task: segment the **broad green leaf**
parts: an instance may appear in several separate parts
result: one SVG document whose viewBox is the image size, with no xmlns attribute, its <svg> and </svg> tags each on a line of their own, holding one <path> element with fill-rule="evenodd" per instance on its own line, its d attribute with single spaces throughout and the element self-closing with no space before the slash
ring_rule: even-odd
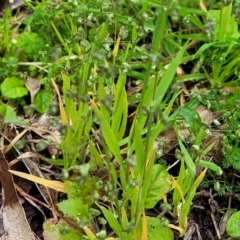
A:
<svg viewBox="0 0 240 240">
<path fill-rule="evenodd" d="M 69 217 L 75 218 L 80 216 L 82 218 L 88 217 L 89 213 L 88 210 L 89 212 L 88 206 L 82 202 L 80 198 L 75 198 L 77 199 L 72 199 L 64 200 L 61 202 L 57 204 L 59 210 L 63 212 L 63 213 Z"/>
<path fill-rule="evenodd" d="M 240 227 L 239 229 L 240 223 L 240 211 L 239 211 L 235 213 L 231 215 L 231 216 L 227 222 L 226 230 L 229 235 L 230 236 L 234 238 L 238 238 L 239 240 L 240 236 Z"/>
<path fill-rule="evenodd" d="M 39 113 L 43 113 L 47 112 L 47 111 L 49 107 L 52 103 L 53 99 L 52 93 L 48 90 L 40 90 L 37 94 L 34 100 L 34 104 L 35 108 Z"/>
<path fill-rule="evenodd" d="M 174 235 L 172 231 L 169 227 L 165 226 L 162 226 L 161 223 L 160 219 L 153 217 L 147 217 L 148 233 L 148 239 L 151 240 L 172 240 L 174 239 Z"/>
<path fill-rule="evenodd" d="M 1 87 L 1 90 L 2 96 L 8 99 L 13 99 L 22 97 L 28 94 L 28 90 L 24 85 L 23 81 L 22 81 L 15 77 L 9 77 L 11 78 L 6 78 L 2 83 L 0 89 Z"/>
<path fill-rule="evenodd" d="M 18 120 L 16 116 L 16 114 L 13 108 L 8 105 L 4 104 L 0 105 L 0 114 L 3 118 L 3 124 L 10 123 L 22 125 L 28 125 L 29 123 L 25 121 Z"/>
<path fill-rule="evenodd" d="M 62 220 L 61 220 L 56 224 L 55 224 L 50 220 L 46 220 L 43 225 L 43 236 L 44 240 L 68 240 L 81 239 L 82 233 L 76 230 L 71 227 L 65 222 Z"/>
<path fill-rule="evenodd" d="M 84 183 L 80 184 L 79 183 L 79 182 L 67 180 L 66 179 L 64 183 L 66 190 L 67 194 L 69 199 L 81 199 L 85 202 L 83 203 L 86 204 L 91 205 L 93 202 L 92 196 L 93 196 L 95 188 L 93 185 L 92 179 L 91 178 L 87 178 Z"/>
<path fill-rule="evenodd" d="M 201 119 L 199 115 L 194 109 L 188 107 L 184 107 L 180 109 L 180 115 L 185 119 L 187 123 L 190 127 L 190 130 L 195 134 L 197 134 L 198 133 L 200 128 L 202 124 Z"/>
<path fill-rule="evenodd" d="M 163 166 L 159 164 L 155 164 L 153 167 L 152 171 L 151 180 L 147 195 L 145 203 L 145 207 L 149 209 L 154 207 L 158 201 L 162 199 L 166 193 L 170 190 L 171 186 L 171 178 L 169 174 L 167 172 L 164 166 Z"/>
</svg>

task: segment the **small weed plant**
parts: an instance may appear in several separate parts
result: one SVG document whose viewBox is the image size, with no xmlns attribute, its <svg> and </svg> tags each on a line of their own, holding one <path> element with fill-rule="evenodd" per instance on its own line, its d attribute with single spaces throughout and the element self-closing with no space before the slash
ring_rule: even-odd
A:
<svg viewBox="0 0 240 240">
<path fill-rule="evenodd" d="M 239 1 L 133 1 L 129 0 L 115 1 L 102 0 L 90 1 L 51 1 L 45 0 L 40 2 L 25 1 L 25 11 L 13 15 L 7 8 L 0 20 L 0 91 L 0 114 L 3 119 L 2 125 L 11 123 L 18 125 L 29 124 L 28 118 L 34 114 L 50 114 L 56 107 L 59 114 L 55 119 L 61 133 L 61 141 L 59 145 L 61 152 L 61 160 L 49 159 L 49 163 L 60 166 L 67 195 L 56 204 L 58 209 L 78 227 L 74 228 L 63 221 L 44 224 L 44 233 L 47 237 L 51 231 L 57 235 L 56 239 L 124 239 L 128 240 L 151 239 L 179 239 L 185 236 L 189 228 L 189 217 L 196 193 L 202 182 L 211 186 L 213 180 L 215 187 L 217 182 L 222 186 L 229 186 L 227 182 L 217 180 L 222 174 L 225 178 L 229 169 L 236 175 L 240 168 L 239 151 L 239 68 Z M 169 129 L 174 132 L 176 145 L 172 147 L 175 152 L 173 167 L 164 158 L 164 143 L 161 138 L 161 134 Z M 213 162 L 210 157 L 217 142 L 207 142 L 215 127 L 221 135 L 223 161 Z M 202 119 L 201 114 L 195 110 L 200 105 L 205 105 L 209 111 L 217 111 L 221 115 L 214 127 Z M 226 230 L 231 237 L 240 236 L 235 231 L 235 219 L 239 220 L 239 211 L 230 218 Z M 34 79 L 35 85 L 37 81 L 37 89 L 29 87 L 29 79 Z M 25 121 L 17 119 L 17 114 L 24 111 Z M 235 189 L 235 177 L 231 181 L 231 189 Z M 185 70 L 185 74 L 178 74 L 180 68 Z M 228 208 L 233 208 L 229 197 Z M 218 123 L 226 127 L 217 129 Z M 185 102 L 181 101 L 185 93 Z"/>
</svg>

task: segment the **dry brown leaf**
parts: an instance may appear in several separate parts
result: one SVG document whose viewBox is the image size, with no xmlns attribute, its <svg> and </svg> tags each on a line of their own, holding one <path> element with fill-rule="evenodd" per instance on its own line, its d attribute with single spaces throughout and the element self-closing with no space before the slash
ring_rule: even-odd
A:
<svg viewBox="0 0 240 240">
<path fill-rule="evenodd" d="M 4 235 L 0 238 L 3 240 L 11 240 L 15 239 L 22 240 L 33 240 L 38 239 L 31 230 L 29 225 L 25 216 L 24 210 L 19 202 L 18 196 L 17 196 L 11 173 L 8 171 L 9 169 L 8 163 L 5 158 L 2 152 L 0 152 L 0 178 L 3 190 L 4 201 L 3 206 L 2 212 L 4 229 Z"/>
<path fill-rule="evenodd" d="M 31 96 L 31 101 L 32 105 L 34 101 L 34 98 L 37 93 L 40 89 L 41 85 L 39 80 L 35 78 L 29 77 L 28 77 L 25 82 L 25 85 L 29 91 Z"/>
</svg>

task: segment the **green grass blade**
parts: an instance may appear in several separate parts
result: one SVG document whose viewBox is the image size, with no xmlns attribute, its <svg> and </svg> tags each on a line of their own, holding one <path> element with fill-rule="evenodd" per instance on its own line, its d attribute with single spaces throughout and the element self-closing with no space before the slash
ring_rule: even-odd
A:
<svg viewBox="0 0 240 240">
<path fill-rule="evenodd" d="M 113 110 L 112 123 L 112 129 L 117 139 L 117 140 L 121 140 L 125 132 L 127 121 L 128 114 L 127 116 L 128 109 L 128 105 L 126 92 L 125 87 L 126 80 L 126 76 L 122 75 L 120 75 L 118 79 L 116 89 L 114 106 Z"/>
<path fill-rule="evenodd" d="M 91 105 L 93 109 L 94 112 L 99 120 L 100 127 L 104 138 L 107 144 L 107 145 L 113 154 L 119 164 L 121 164 L 122 159 L 121 158 L 120 149 L 118 145 L 118 142 L 109 124 L 105 119 L 102 113 L 98 108 L 94 102 L 95 101 L 91 101 Z"/>
<path fill-rule="evenodd" d="M 184 157 L 184 160 L 192 177 L 194 178 L 196 174 L 196 169 L 195 165 L 191 156 L 185 147 L 180 139 L 178 138 L 179 145 L 182 153 Z"/>
<path fill-rule="evenodd" d="M 100 206 L 101 211 L 102 209 L 103 214 L 110 226 L 119 238 L 122 234 L 120 233 L 122 232 L 121 227 L 119 223 L 113 213 L 102 206 Z"/>
<path fill-rule="evenodd" d="M 160 104 L 162 102 L 163 98 L 165 95 L 174 78 L 177 68 L 180 64 L 184 53 L 186 50 L 186 49 L 188 42 L 186 42 L 182 48 L 178 53 L 169 66 L 161 79 L 159 79 L 159 83 L 156 89 L 154 105 L 153 109 L 155 110 Z"/>
</svg>

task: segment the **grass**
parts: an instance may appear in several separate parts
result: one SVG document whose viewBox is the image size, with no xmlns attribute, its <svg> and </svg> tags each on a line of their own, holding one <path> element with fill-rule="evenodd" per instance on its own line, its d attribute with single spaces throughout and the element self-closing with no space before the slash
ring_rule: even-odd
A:
<svg viewBox="0 0 240 240">
<path fill-rule="evenodd" d="M 240 6 L 238 1 L 160 1 L 51 1 L 46 0 L 39 2 L 26 1 L 24 9 L 13 14 L 7 8 L 1 18 L 0 31 L 0 77 L 2 129 L 12 122 L 19 130 L 23 125 L 31 131 L 32 116 L 48 115 L 53 117 L 44 125 L 56 129 L 61 136 L 59 141 L 45 139 L 46 144 L 57 143 L 58 153 L 51 158 L 45 149 L 38 155 L 44 161 L 55 166 L 55 172 L 61 171 L 61 181 L 56 182 L 37 180 L 31 180 L 66 193 L 65 195 L 59 194 L 55 207 L 62 215 L 55 224 L 44 221 L 43 226 L 45 238 L 53 230 L 58 239 L 181 239 L 189 233 L 191 216 L 199 189 L 214 189 L 222 209 L 217 212 L 222 215 L 237 207 L 236 202 L 239 197 L 239 189 L 236 178 L 240 169 L 238 152 L 239 144 L 239 22 L 238 15 Z M 239 232 L 234 232 L 234 221 L 230 220 L 227 225 L 227 233 L 233 237 L 239 237 Z M 204 110 L 215 117 L 202 116 L 203 110 L 197 111 L 198 106 L 205 106 Z M 28 143 L 24 141 L 22 146 L 15 144 L 23 153 Z M 32 88 L 25 84 L 29 78 L 34 79 Z M 166 152 L 167 145 L 172 145 L 170 152 Z M 221 156 L 220 160 L 214 150 L 215 148 Z M 218 138 L 211 137 L 218 132 Z M 24 121 L 19 119 L 24 114 Z"/>
</svg>

